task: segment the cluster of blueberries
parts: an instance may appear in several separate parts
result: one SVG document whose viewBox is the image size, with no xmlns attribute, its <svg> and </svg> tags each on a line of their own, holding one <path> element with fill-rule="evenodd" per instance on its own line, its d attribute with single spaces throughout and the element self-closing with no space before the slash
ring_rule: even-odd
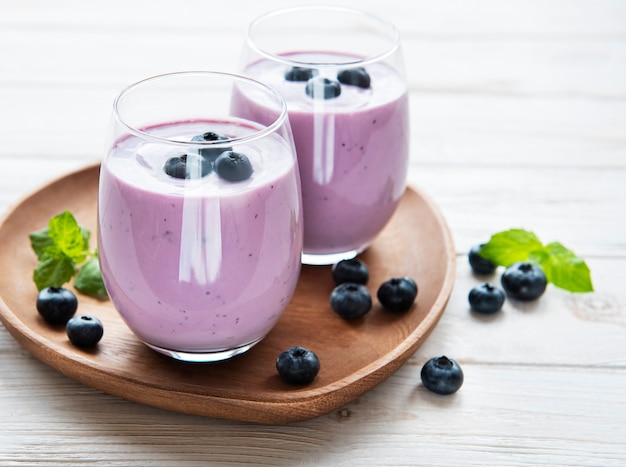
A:
<svg viewBox="0 0 626 467">
<path fill-rule="evenodd" d="M 501 275 L 501 289 L 486 281 L 471 289 L 468 298 L 471 309 L 477 313 L 488 314 L 493 314 L 501 309 L 505 300 L 505 294 L 514 299 L 522 301 L 530 301 L 538 299 L 544 292 L 547 286 L 547 279 L 542 269 L 534 263 L 521 261 L 508 266 Z M 479 244 L 471 248 L 468 257 L 469 263 L 475 274 L 482 275 L 488 275 L 493 273 L 498 266 L 480 255 L 480 251 L 483 245 Z"/>
<path fill-rule="evenodd" d="M 168 158 L 162 170 L 170 177 L 181 179 L 196 179 L 204 177 L 215 171 L 220 178 L 232 182 L 247 180 L 253 174 L 253 169 L 248 157 L 242 153 L 236 152 L 231 148 L 201 148 L 198 153 L 181 154 Z M 285 80 L 299 82 L 306 82 L 305 91 L 308 96 L 315 99 L 329 99 L 337 97 L 341 94 L 341 84 L 356 86 L 367 90 L 371 84 L 371 79 L 365 68 L 361 67 L 342 70 L 337 75 L 337 81 L 319 76 L 318 70 L 304 67 L 293 67 L 285 73 Z M 208 131 L 192 138 L 192 142 L 225 141 L 230 138 L 213 131 Z"/>
<path fill-rule="evenodd" d="M 71 342 L 77 347 L 84 348 L 95 346 L 101 339 L 104 331 L 102 322 L 98 318 L 88 315 L 84 315 L 74 316 L 77 310 L 78 304 L 77 298 L 73 292 L 63 287 L 46 287 L 39 292 L 36 303 L 36 307 L 40 315 L 44 318 L 46 322 L 52 325 L 65 325 L 66 332 Z"/>
<path fill-rule="evenodd" d="M 370 88 L 371 83 L 371 79 L 365 68 L 359 67 L 342 70 L 337 74 L 337 80 L 333 80 L 320 76 L 318 70 L 310 68 L 300 67 L 292 67 L 286 72 L 284 76 L 287 81 L 298 82 L 306 82 L 305 91 L 308 96 L 314 99 L 332 99 L 341 95 L 341 84 L 356 86 L 365 89 Z"/>
<path fill-rule="evenodd" d="M 519 301 L 531 301 L 540 297 L 546 289 L 547 281 L 545 274 L 538 265 L 528 262 L 516 262 L 505 269 L 501 277 L 502 290 L 487 282 L 482 283 L 471 290 L 468 297 L 471 309 L 477 313 L 490 314 L 497 312 L 502 308 L 506 295 Z M 372 300 L 366 284 L 369 278 L 368 268 L 363 262 L 357 259 L 341 261 L 333 266 L 332 273 L 337 286 L 332 291 L 330 297 L 331 308 L 344 319 L 356 319 L 365 315 L 372 307 Z M 464 378 L 462 370 L 456 360 L 443 356 L 432 358 L 425 363 L 420 374 L 422 382 L 426 388 L 436 393 L 444 395 L 455 393 L 461 386 Z M 302 347 L 293 347 L 280 355 L 276 363 L 280 375 L 287 382 L 298 384 L 306 384 L 312 381 L 319 371 L 320 363 L 314 352 Z M 378 288 L 377 297 L 383 307 L 394 312 L 405 312 L 411 308 L 417 295 L 417 285 L 414 280 L 408 277 L 396 277 L 385 282 Z M 476 274 L 483 275 L 492 274 L 498 266 L 479 255 L 482 244 L 473 247 L 470 251 L 468 257 L 471 268 Z"/>
<path fill-rule="evenodd" d="M 356 258 L 341 261 L 332 266 L 332 275 L 336 285 L 330 295 L 330 306 L 343 319 L 352 320 L 359 319 L 372 309 L 372 298 L 366 285 L 369 279 L 369 269 L 365 263 Z M 319 359 L 313 351 L 297 346 L 282 352 L 276 362 L 277 371 L 284 381 L 294 384 L 309 384 L 321 369 Z M 430 358 L 422 368 L 420 376 L 425 387 L 434 392 L 444 395 L 456 392 L 463 384 L 463 372 L 456 361 L 445 356 Z M 417 296 L 418 287 L 414 279 L 406 277 L 392 277 L 379 286 L 376 296 L 383 308 L 393 313 L 404 313 L 411 309 Z"/>
<path fill-rule="evenodd" d="M 37 311 L 51 326 L 64 325 L 69 339 L 76 347 L 85 348 L 96 346 L 103 336 L 104 331 L 102 322 L 98 318 L 88 315 L 74 316 L 77 310 L 78 302 L 76 295 L 68 289 L 61 287 L 46 287 L 39 292 L 36 304 Z M 372 307 L 372 300 L 366 285 L 369 279 L 369 271 L 365 263 L 357 259 L 341 261 L 332 266 L 332 274 L 336 284 L 330 296 L 331 307 L 342 319 L 353 320 L 363 317 Z M 313 351 L 299 346 L 294 346 L 282 352 L 276 360 L 276 367 L 280 377 L 287 383 L 300 385 L 311 383 L 320 370 L 320 360 Z M 457 362 L 444 356 L 432 358 L 422 367 L 421 376 L 424 385 L 429 389 L 440 394 L 450 394 L 457 391 L 463 383 L 463 374 Z M 377 298 L 384 309 L 396 313 L 404 313 L 411 309 L 417 296 L 418 286 L 411 277 L 394 277 L 381 284 L 377 292 Z"/>
<path fill-rule="evenodd" d="M 198 153 L 183 154 L 172 157 L 166 161 L 163 170 L 170 177 L 181 179 L 196 179 L 206 176 L 214 170 L 220 178 L 232 182 L 247 180 L 253 174 L 253 169 L 249 159 L 245 154 L 233 151 L 231 147 L 223 148 L 201 148 Z M 228 137 L 212 131 L 208 131 L 192 138 L 192 142 L 226 141 Z"/>
<path fill-rule="evenodd" d="M 330 304 L 333 311 L 342 318 L 348 320 L 355 320 L 362 317 L 370 311 L 373 303 L 369 290 L 366 285 L 369 280 L 369 269 L 366 264 L 357 258 L 340 261 L 332 266 L 332 276 L 336 285 L 330 295 Z M 320 368 L 320 363 L 316 354 L 310 350 L 299 346 L 295 346 L 279 354 L 276 363 L 276 367 L 281 378 L 285 381 L 292 384 L 308 384 L 315 378 Z M 393 277 L 379 286 L 377 293 L 377 297 L 381 305 L 387 310 L 397 313 L 407 312 L 412 306 L 416 298 L 418 291 L 417 285 L 411 277 Z"/>
</svg>

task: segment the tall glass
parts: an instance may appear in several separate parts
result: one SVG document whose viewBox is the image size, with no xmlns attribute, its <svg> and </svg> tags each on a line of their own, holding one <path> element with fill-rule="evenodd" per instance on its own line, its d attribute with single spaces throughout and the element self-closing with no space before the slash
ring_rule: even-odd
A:
<svg viewBox="0 0 626 467">
<path fill-rule="evenodd" d="M 299 277 L 302 249 L 302 215 L 298 168 L 284 100 L 275 91 L 253 80 L 229 74 L 206 72 L 183 72 L 152 77 L 126 88 L 115 101 L 108 147 L 101 167 L 98 207 L 99 258 L 104 281 L 111 300 L 131 330 L 147 345 L 157 351 L 180 360 L 201 362 L 223 360 L 246 351 L 267 335 L 282 315 L 294 292 Z M 232 111 L 231 100 L 239 93 L 255 94 L 273 109 L 261 123 Z"/>
<path fill-rule="evenodd" d="M 303 262 L 310 264 L 330 264 L 342 259 L 350 258 L 367 248 L 390 220 L 405 190 L 409 153 L 409 105 L 399 35 L 395 27 L 384 20 L 360 11 L 337 7 L 300 7 L 274 11 L 253 21 L 249 27 L 242 57 L 241 73 L 267 84 L 280 92 L 286 100 L 298 156 L 302 185 L 304 220 L 304 247 Z M 250 118 L 264 121 L 267 109 L 263 103 L 244 95 L 237 105 Z"/>
</svg>

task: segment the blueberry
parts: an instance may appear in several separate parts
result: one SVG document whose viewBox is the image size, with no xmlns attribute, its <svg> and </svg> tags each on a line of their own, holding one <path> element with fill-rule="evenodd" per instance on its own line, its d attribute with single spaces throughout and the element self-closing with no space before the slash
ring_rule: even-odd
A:
<svg viewBox="0 0 626 467">
<path fill-rule="evenodd" d="M 66 332 L 70 340 L 75 346 L 83 348 L 95 346 L 101 339 L 103 335 L 103 326 L 101 321 L 97 318 L 86 315 L 82 315 L 71 318 L 67 323 L 66 328 Z"/>
<path fill-rule="evenodd" d="M 491 314 L 500 310 L 504 304 L 505 298 L 504 292 L 500 289 L 488 283 L 483 283 L 471 289 L 468 298 L 471 309 L 479 313 L 486 314 Z"/>
<path fill-rule="evenodd" d="M 184 154 L 172 157 L 166 161 L 163 169 L 165 173 L 171 177 L 181 179 L 197 179 L 206 176 L 211 172 L 212 168 L 211 164 L 209 160 L 197 154 Z"/>
<path fill-rule="evenodd" d="M 320 369 L 320 361 L 316 354 L 312 351 L 303 347 L 298 346 L 294 346 L 282 352 L 278 357 L 276 361 L 276 368 L 281 378 L 286 382 L 292 384 L 307 384 L 313 381 Z"/>
<path fill-rule="evenodd" d="M 547 286 L 547 279 L 542 269 L 538 265 L 527 262 L 517 262 L 506 268 L 501 277 L 501 283 L 504 290 L 509 296 L 515 299 L 525 301 L 531 301 L 540 297 L 544 292 Z"/>
<path fill-rule="evenodd" d="M 361 67 L 356 68 L 348 69 L 340 71 L 337 76 L 338 81 L 344 84 L 357 86 L 366 89 L 370 87 L 371 81 L 370 77 L 365 68 Z"/>
<path fill-rule="evenodd" d="M 309 79 L 306 85 L 306 94 L 315 99 L 330 99 L 338 97 L 341 93 L 341 89 L 340 84 L 336 81 L 330 80 L 323 77 L 320 76 Z"/>
<path fill-rule="evenodd" d="M 225 151 L 215 160 L 215 170 L 220 177 L 231 182 L 235 182 L 244 180 L 250 177 L 253 172 L 253 168 L 247 156 L 241 153 L 230 151 Z"/>
<path fill-rule="evenodd" d="M 192 138 L 192 142 L 196 142 L 225 141 L 229 139 L 229 137 L 212 131 L 208 131 L 200 135 L 197 135 Z M 232 150 L 232 147 L 223 147 L 219 148 L 211 147 L 206 148 L 201 148 L 198 153 L 212 162 L 223 152 Z"/>
<path fill-rule="evenodd" d="M 366 284 L 369 279 L 369 270 L 366 264 L 358 259 L 354 258 L 352 259 L 342 260 L 332 266 L 332 275 L 336 284 L 340 284 L 345 282 L 349 282 L 361 284 Z"/>
<path fill-rule="evenodd" d="M 285 73 L 285 79 L 288 81 L 300 81 L 302 82 L 307 81 L 318 74 L 318 70 L 314 69 L 294 66 Z"/>
<path fill-rule="evenodd" d="M 456 361 L 445 356 L 440 356 L 428 360 L 422 368 L 421 373 L 421 378 L 422 382 L 426 388 L 438 394 L 445 395 L 451 394 L 457 391 L 462 385 L 464 378 L 462 370 Z"/>
<path fill-rule="evenodd" d="M 411 277 L 394 277 L 381 284 L 377 292 L 377 297 L 379 301 L 385 309 L 395 312 L 404 312 L 410 309 L 414 302 L 418 292 L 418 288 L 416 283 Z"/>
<path fill-rule="evenodd" d="M 69 319 L 75 314 L 78 306 L 78 302 L 75 294 L 71 291 L 62 287 L 45 287 L 38 294 L 36 305 L 37 310 L 42 317 L 50 324 L 66 324 Z"/>
<path fill-rule="evenodd" d="M 496 269 L 497 265 L 490 261 L 482 257 L 479 253 L 484 244 L 480 244 L 472 247 L 469 252 L 468 257 L 469 263 L 473 271 L 478 274 L 484 275 L 493 273 Z"/>
<path fill-rule="evenodd" d="M 370 311 L 372 304 L 371 296 L 367 288 L 361 284 L 346 282 L 339 285 L 332 290 L 330 297 L 331 308 L 340 316 L 345 319 L 355 319 L 363 316 Z"/>
</svg>

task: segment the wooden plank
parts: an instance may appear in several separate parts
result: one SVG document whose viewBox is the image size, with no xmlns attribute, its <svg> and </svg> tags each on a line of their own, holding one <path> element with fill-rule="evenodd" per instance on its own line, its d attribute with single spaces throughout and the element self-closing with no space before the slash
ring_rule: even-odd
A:
<svg viewBox="0 0 626 467">
<path fill-rule="evenodd" d="M 579 39 L 567 41 L 558 38 L 541 40 L 494 37 L 485 39 L 449 36 L 444 39 L 410 36 L 402 39 L 407 79 L 411 89 L 424 92 L 526 96 L 531 97 L 621 99 L 626 98 L 622 83 L 626 80 L 626 48 L 620 39 Z M 8 50 L 9 66 L 0 77 L 0 84 L 38 84 L 44 76 L 47 82 L 77 86 L 107 84 L 119 87 L 151 75 L 173 71 L 200 69 L 212 69 L 235 72 L 239 69 L 240 54 L 243 46 L 246 24 L 240 22 L 223 33 L 223 40 L 231 43 L 230 47 L 210 39 L 201 28 L 188 28 L 174 35 L 164 34 L 162 30 L 149 30 L 140 34 L 132 29 L 70 29 L 59 31 L 20 29 L 0 29 L 0 43 L 14 41 L 20 46 Z M 113 62 L 103 57 L 115 57 Z"/>
<path fill-rule="evenodd" d="M 626 373 L 623 369 L 609 372 L 579 367 L 523 366 L 462 362 L 466 381 L 460 391 L 453 396 L 443 397 L 428 392 L 420 383 L 419 371 L 425 357 L 416 358 L 385 383 L 336 412 L 320 418 L 287 426 L 269 426 L 230 422 L 169 413 L 124 401 L 81 386 L 49 370 L 27 356 L 13 356 L 5 362 L 0 390 L 0 411 L 3 415 L 3 429 L 0 433 L 0 458 L 9 465 L 65 465 L 69 463 L 105 462 L 109 465 L 196 465 L 208 460 L 223 465 L 249 463 L 257 465 L 427 465 L 510 466 L 543 465 L 617 466 L 626 462 L 626 453 L 620 444 L 626 434 L 623 422 L 626 414 L 622 401 Z"/>
<path fill-rule="evenodd" d="M 395 23 L 401 31 L 438 36 L 477 37 L 557 37 L 582 38 L 623 37 L 625 33 L 623 26 L 626 15 L 626 6 L 619 0 L 551 0 L 548 4 L 541 0 L 512 0 L 505 2 L 494 0 L 479 0 L 468 2 L 461 0 L 449 0 L 438 2 L 419 0 L 408 2 L 397 0 L 387 1 L 383 10 L 377 0 L 344 0 L 341 5 L 361 9 L 384 17 Z M 3 1 L 0 25 L 12 27 L 27 25 L 39 28 L 73 28 L 91 30 L 98 27 L 131 28 L 141 31 L 156 29 L 172 34 L 191 28 L 210 28 L 220 34 L 233 28 L 233 24 L 245 24 L 258 15 L 287 5 L 278 2 L 251 2 L 244 0 L 234 0 L 215 6 L 202 0 L 187 0 L 173 4 L 162 0 L 150 2 L 127 2 L 123 0 L 108 0 L 104 2 L 93 2 L 89 6 L 69 0 L 57 0 L 53 4 L 45 0 Z M 293 0 L 288 6 L 307 5 L 311 3 L 306 0 Z"/>
</svg>

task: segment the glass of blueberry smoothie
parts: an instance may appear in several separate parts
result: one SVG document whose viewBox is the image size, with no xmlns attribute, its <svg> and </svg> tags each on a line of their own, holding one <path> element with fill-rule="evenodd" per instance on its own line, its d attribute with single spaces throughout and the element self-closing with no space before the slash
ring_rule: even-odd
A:
<svg viewBox="0 0 626 467">
<path fill-rule="evenodd" d="M 254 20 L 249 27 L 242 57 L 241 70 L 243 74 L 264 82 L 281 93 L 286 100 L 297 152 L 301 177 L 304 219 L 304 241 L 303 264 L 329 264 L 355 256 L 369 246 L 391 218 L 405 190 L 409 155 L 409 107 L 399 35 L 395 27 L 387 22 L 363 12 L 339 7 L 313 7 L 284 8 Z M 241 93 L 234 105 L 251 119 L 265 121 L 268 110 L 265 104 Z"/>
<path fill-rule="evenodd" d="M 209 72 L 182 72 L 153 77 L 127 87 L 115 101 L 110 134 L 100 173 L 98 208 L 98 248 L 103 279 L 112 302 L 131 330 L 150 348 L 179 360 L 198 362 L 220 361 L 245 352 L 265 337 L 279 320 L 293 295 L 300 274 L 303 230 L 299 173 L 285 102 L 277 92 L 254 80 L 230 74 Z M 232 97 L 242 93 L 255 96 L 270 109 L 262 124 L 249 115 L 244 118 L 231 106 Z"/>
</svg>

